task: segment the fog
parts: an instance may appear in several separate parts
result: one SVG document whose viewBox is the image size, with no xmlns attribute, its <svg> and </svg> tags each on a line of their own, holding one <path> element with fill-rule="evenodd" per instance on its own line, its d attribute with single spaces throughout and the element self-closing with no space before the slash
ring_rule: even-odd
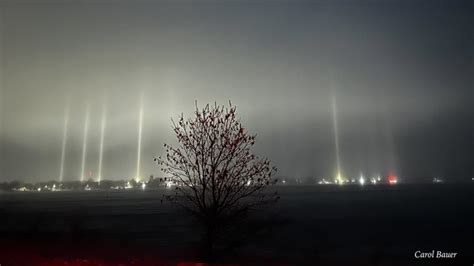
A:
<svg viewBox="0 0 474 266">
<path fill-rule="evenodd" d="M 470 180 L 474 174 L 473 139 L 474 60 L 473 3 L 466 1 L 278 1 L 173 2 L 123 1 L 77 2 L 41 1 L 1 2 L 0 45 L 1 77 L 0 112 L 0 180 L 57 180 L 59 175 L 65 112 L 69 110 L 68 136 L 65 152 L 64 180 L 79 180 L 85 113 L 89 107 L 90 117 L 85 168 L 92 178 L 97 178 L 101 115 L 104 107 L 107 116 L 104 140 L 103 179 L 131 178 L 136 172 L 139 108 L 143 108 L 143 128 L 140 171 L 143 177 L 162 174 L 153 163 L 153 156 L 164 154 L 163 143 L 174 143 L 169 119 L 180 114 L 191 115 L 196 100 L 200 106 L 210 103 L 227 104 L 229 100 L 238 107 L 238 114 L 249 132 L 258 134 L 255 153 L 269 158 L 279 169 L 279 176 L 306 177 L 333 177 L 336 169 L 331 98 L 336 98 L 342 171 L 348 176 L 382 174 L 393 171 L 403 179 L 411 181 L 439 176 L 449 180 Z"/>
</svg>

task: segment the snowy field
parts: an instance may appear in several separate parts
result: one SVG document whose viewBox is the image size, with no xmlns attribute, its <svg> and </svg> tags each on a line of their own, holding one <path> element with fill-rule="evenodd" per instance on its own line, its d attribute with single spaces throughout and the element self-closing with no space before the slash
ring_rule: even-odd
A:
<svg viewBox="0 0 474 266">
<path fill-rule="evenodd" d="M 422 262 L 413 258 L 417 250 L 425 251 L 438 250 L 458 253 L 457 262 L 464 260 L 473 262 L 474 238 L 474 187 L 470 184 L 460 185 L 440 184 L 365 187 L 353 186 L 338 187 L 332 186 L 276 186 L 281 198 L 277 204 L 254 215 L 255 221 L 266 221 L 264 228 L 248 238 L 225 256 L 228 261 L 242 261 L 243 256 L 250 261 L 276 261 L 300 265 L 343 265 L 347 263 L 354 265 L 414 265 Z M 0 198 L 0 238 L 3 246 L 17 246 L 40 245 L 44 254 L 67 255 L 74 252 L 91 252 L 97 247 L 109 250 L 114 257 L 114 250 L 121 250 L 120 255 L 153 253 L 166 258 L 193 258 L 200 239 L 199 227 L 177 207 L 168 203 L 161 203 L 163 191 L 89 192 L 59 192 L 39 193 L 33 192 L 1 193 Z M 453 261 L 430 260 L 430 265 L 452 265 Z"/>
</svg>

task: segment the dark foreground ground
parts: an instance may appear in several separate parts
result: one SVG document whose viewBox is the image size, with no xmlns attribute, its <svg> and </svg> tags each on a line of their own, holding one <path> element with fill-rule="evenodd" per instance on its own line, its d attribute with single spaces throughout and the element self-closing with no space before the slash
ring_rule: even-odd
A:
<svg viewBox="0 0 474 266">
<path fill-rule="evenodd" d="M 474 188 L 472 184 L 457 185 L 437 184 L 368 187 L 346 186 L 277 187 L 282 199 L 268 211 L 257 213 L 251 223 L 241 227 L 243 240 L 222 254 L 221 262 L 229 265 L 474 265 Z M 0 193 L 0 265 L 195 265 L 183 263 L 197 261 L 197 252 L 200 241 L 200 228 L 186 215 L 170 203 L 160 203 L 163 191 L 127 191 L 119 192 Z M 437 251 L 458 253 L 455 259 L 414 259 L 414 253 L 419 250 L 423 252 Z M 245 228 L 252 228 L 247 234 Z"/>
</svg>

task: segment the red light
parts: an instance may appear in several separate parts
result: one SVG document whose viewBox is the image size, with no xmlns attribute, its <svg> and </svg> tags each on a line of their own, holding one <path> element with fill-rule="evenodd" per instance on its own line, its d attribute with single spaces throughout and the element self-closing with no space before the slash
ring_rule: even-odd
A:
<svg viewBox="0 0 474 266">
<path fill-rule="evenodd" d="M 394 173 L 393 172 L 392 170 L 391 173 L 390 171 L 387 177 L 387 179 L 390 184 L 394 184 L 397 183 L 397 179 Z"/>
</svg>

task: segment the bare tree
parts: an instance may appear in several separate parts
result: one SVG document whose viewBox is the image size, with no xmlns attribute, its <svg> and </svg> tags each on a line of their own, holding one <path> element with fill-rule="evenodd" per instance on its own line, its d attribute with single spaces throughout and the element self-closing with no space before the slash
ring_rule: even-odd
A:
<svg viewBox="0 0 474 266">
<path fill-rule="evenodd" d="M 208 258 L 212 258 L 213 245 L 220 229 L 245 217 L 248 211 L 264 204 L 276 201 L 279 196 L 275 193 L 270 193 L 266 188 L 276 183 L 278 180 L 271 178 L 277 169 L 271 166 L 269 159 L 261 159 L 252 153 L 251 148 L 255 143 L 256 135 L 250 135 L 236 117 L 236 107 L 229 102 L 229 106 L 207 105 L 200 110 L 197 103 L 193 118 L 186 119 L 181 115 L 178 122 L 172 121 L 172 126 L 178 142 L 176 147 L 166 144 L 166 158 L 159 157 L 154 159 L 161 165 L 161 169 L 168 177 L 162 181 L 170 182 L 175 185 L 175 192 L 168 197 L 193 214 L 205 226 L 205 244 L 204 249 Z"/>
</svg>

